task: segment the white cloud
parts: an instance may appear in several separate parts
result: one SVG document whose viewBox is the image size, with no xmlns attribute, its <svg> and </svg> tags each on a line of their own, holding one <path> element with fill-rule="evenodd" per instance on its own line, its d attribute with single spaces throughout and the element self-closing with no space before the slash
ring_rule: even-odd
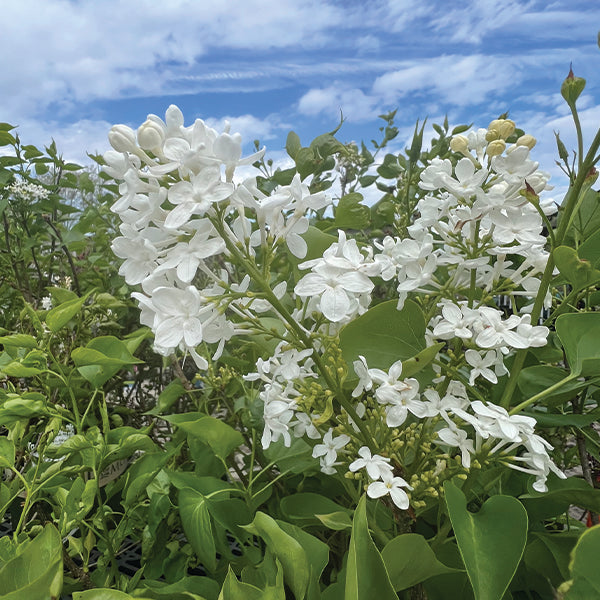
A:
<svg viewBox="0 0 600 600">
<path fill-rule="evenodd" d="M 332 85 L 324 88 L 312 89 L 303 95 L 298 104 L 298 109 L 301 114 L 312 116 L 323 114 L 332 118 L 339 118 L 341 113 L 350 122 L 370 121 L 378 115 L 378 99 L 365 93 L 357 88 L 348 88 L 339 82 Z"/>
<path fill-rule="evenodd" d="M 227 116 L 217 119 L 211 118 L 205 119 L 207 124 L 218 131 L 223 131 L 228 122 L 232 133 L 241 133 L 244 144 L 252 144 L 254 139 L 258 139 L 262 142 L 276 138 L 281 130 L 287 129 L 291 129 L 290 125 L 281 122 L 278 116 L 272 115 L 264 119 L 261 119 L 249 114 L 238 116 L 237 117 Z"/>
<path fill-rule="evenodd" d="M 27 119 L 14 123 L 17 127 L 16 132 L 19 136 L 22 144 L 34 144 L 41 150 L 55 140 L 58 151 L 66 161 L 81 164 L 87 164 L 91 162 L 87 154 L 101 154 L 110 148 L 108 141 L 108 132 L 112 124 L 102 120 L 97 121 L 85 119 L 66 125 L 53 121 L 39 121 L 31 119 Z"/>
</svg>

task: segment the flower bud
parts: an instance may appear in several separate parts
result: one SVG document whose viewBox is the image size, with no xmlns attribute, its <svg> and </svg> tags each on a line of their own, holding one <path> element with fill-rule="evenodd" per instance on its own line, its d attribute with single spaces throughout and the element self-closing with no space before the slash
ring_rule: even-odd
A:
<svg viewBox="0 0 600 600">
<path fill-rule="evenodd" d="M 154 121 L 148 119 L 137 129 L 137 139 L 140 147 L 145 150 L 153 151 L 161 148 L 165 139 L 165 133 L 162 127 Z"/>
<path fill-rule="evenodd" d="M 525 146 L 531 150 L 536 144 L 537 142 L 536 138 L 528 134 L 524 134 L 517 139 L 516 145 L 519 146 Z"/>
<path fill-rule="evenodd" d="M 585 87 L 586 81 L 585 79 L 579 77 L 575 77 L 571 66 L 568 76 L 561 85 L 561 94 L 569 105 L 574 105 L 577 99 Z"/>
<path fill-rule="evenodd" d="M 584 184 L 591 186 L 597 181 L 598 177 L 598 172 L 595 167 L 592 166 L 586 177 Z"/>
<path fill-rule="evenodd" d="M 490 157 L 501 155 L 504 151 L 506 147 L 506 143 L 500 139 L 492 141 L 488 144 L 486 151 L 487 156 Z"/>
<path fill-rule="evenodd" d="M 109 142 L 114 149 L 118 152 L 130 152 L 135 153 L 137 149 L 137 144 L 134 131 L 126 125 L 119 124 L 112 127 L 108 134 Z"/>
<path fill-rule="evenodd" d="M 450 148 L 453 152 L 457 152 L 463 154 L 468 153 L 468 140 L 465 136 L 461 135 L 456 135 L 451 138 L 450 144 Z"/>
<path fill-rule="evenodd" d="M 486 133 L 485 138 L 487 142 L 491 142 L 499 139 L 499 133 L 497 128 L 491 129 L 493 128 L 488 128 L 488 130 Z"/>
<path fill-rule="evenodd" d="M 499 125 L 498 128 L 500 138 L 505 140 L 516 130 L 516 126 L 513 120 L 507 119 L 503 119 Z"/>
</svg>

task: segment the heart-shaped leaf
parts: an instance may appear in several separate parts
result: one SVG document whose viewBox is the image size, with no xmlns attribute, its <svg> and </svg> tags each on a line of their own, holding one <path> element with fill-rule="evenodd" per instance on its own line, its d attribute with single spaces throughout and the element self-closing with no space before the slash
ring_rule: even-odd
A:
<svg viewBox="0 0 600 600">
<path fill-rule="evenodd" d="M 448 510 L 460 552 L 473 588 L 476 600 L 501 600 L 516 571 L 526 544 L 528 520 L 526 511 L 522 504 L 514 497 L 500 495 L 489 498 L 475 515 L 468 511 L 466 498 L 462 491 L 450 481 L 445 481 L 444 488 Z"/>
</svg>

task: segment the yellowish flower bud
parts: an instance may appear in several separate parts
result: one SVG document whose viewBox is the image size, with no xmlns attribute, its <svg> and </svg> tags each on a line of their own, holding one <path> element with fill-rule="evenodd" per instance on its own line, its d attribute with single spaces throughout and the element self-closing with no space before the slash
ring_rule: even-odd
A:
<svg viewBox="0 0 600 600">
<path fill-rule="evenodd" d="M 498 127 L 500 138 L 505 140 L 515 131 L 516 127 L 515 122 L 509 119 L 503 119 Z"/>
<path fill-rule="evenodd" d="M 492 141 L 488 144 L 486 152 L 488 157 L 491 157 L 501 155 L 504 151 L 506 147 L 506 143 L 500 139 Z"/>
<path fill-rule="evenodd" d="M 516 145 L 521 146 L 525 146 L 529 148 L 530 150 L 535 146 L 537 142 L 536 138 L 528 134 L 525 134 L 518 138 Z"/>
<path fill-rule="evenodd" d="M 465 136 L 461 135 L 456 135 L 451 138 L 450 144 L 450 148 L 453 152 L 457 152 L 463 154 L 468 153 L 468 140 Z"/>
</svg>

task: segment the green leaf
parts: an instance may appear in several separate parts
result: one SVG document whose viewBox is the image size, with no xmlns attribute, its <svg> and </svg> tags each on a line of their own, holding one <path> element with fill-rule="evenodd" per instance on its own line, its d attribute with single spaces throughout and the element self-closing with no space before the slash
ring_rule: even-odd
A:
<svg viewBox="0 0 600 600">
<path fill-rule="evenodd" d="M 539 427 L 572 427 L 582 428 L 587 426 L 594 422 L 599 421 L 600 413 L 595 411 L 587 414 L 578 414 L 568 413 L 564 414 L 558 413 L 532 412 L 528 412 L 524 411 L 519 414 L 531 417 L 535 419 Z"/>
<path fill-rule="evenodd" d="M 148 596 L 154 600 L 174 600 L 175 598 L 183 600 L 192 600 L 192 598 L 200 598 L 208 600 L 217 600 L 219 593 L 219 584 L 214 580 L 208 577 L 202 576 L 193 576 L 187 575 L 175 583 L 167 584 L 162 581 L 143 580 L 141 584 L 144 588 L 142 593 Z"/>
<path fill-rule="evenodd" d="M 47 326 L 51 332 L 57 332 L 79 313 L 91 292 L 80 298 L 76 298 L 63 303 L 56 307 L 51 309 L 46 315 L 45 321 Z"/>
<path fill-rule="evenodd" d="M 216 569 L 216 551 L 215 542 L 208 505 L 204 496 L 195 490 L 189 488 L 185 488 L 179 491 L 178 500 L 178 504 L 182 522 L 185 533 L 193 548 L 201 562 L 209 571 L 214 572 Z"/>
<path fill-rule="evenodd" d="M 312 174 L 315 167 L 315 157 L 312 148 L 302 148 L 298 149 L 294 158 L 299 175 L 303 181 L 308 175 Z"/>
<path fill-rule="evenodd" d="M 289 535 L 293 537 L 302 546 L 309 563 L 309 583 L 306 595 L 306 600 L 320 600 L 320 590 L 319 581 L 324 570 L 329 561 L 329 546 L 314 536 L 294 525 L 283 521 L 277 521 L 278 525 Z"/>
<path fill-rule="evenodd" d="M 204 414 L 199 412 L 192 412 L 183 414 L 169 415 L 161 417 L 163 419 L 185 431 L 189 436 L 197 438 L 211 447 L 217 456 L 225 460 L 231 452 L 242 444 L 244 440 L 241 433 L 219 419 Z"/>
<path fill-rule="evenodd" d="M 228 571 L 228 572 L 223 584 L 218 600 L 263 600 L 263 591 L 258 588 L 246 583 L 239 581 L 232 570 L 230 565 Z"/>
<path fill-rule="evenodd" d="M 338 531 L 346 529 L 351 529 L 352 525 L 352 521 L 348 513 L 341 511 L 337 511 L 326 514 L 317 514 L 315 515 L 319 520 L 323 524 L 330 529 Z"/>
<path fill-rule="evenodd" d="M 2 344 L 6 347 L 17 348 L 22 348 L 33 349 L 38 347 L 38 341 L 33 336 L 25 334 L 13 334 L 5 336 L 0 336 L 0 344 Z"/>
<path fill-rule="evenodd" d="M 0 468 L 9 468 L 13 467 L 15 460 L 15 449 L 14 442 L 6 437 L 1 435 L 0 440 Z"/>
<path fill-rule="evenodd" d="M 59 597 L 63 584 L 62 541 L 56 528 L 48 523 L 41 533 L 32 541 L 22 546 L 22 550 L 16 557 L 4 564 L 0 571 L 0 599 L 5 600 L 46 600 L 50 597 Z"/>
<path fill-rule="evenodd" d="M 572 558 L 570 566 L 571 580 L 559 588 L 560 593 L 565 589 L 567 593 L 563 596 L 564 600 L 589 600 L 600 597 L 600 571 L 598 567 L 598 556 L 600 556 L 600 525 L 596 525 L 582 534 L 572 553 Z"/>
<path fill-rule="evenodd" d="M 344 229 L 365 229 L 370 223 L 370 208 L 362 204 L 363 198 L 362 194 L 356 192 L 352 192 L 340 198 L 334 212 L 335 218 L 335 226 Z"/>
<path fill-rule="evenodd" d="M 346 574 L 345 587 L 345 600 L 372 600 L 376 598 L 380 600 L 398 600 L 391 582 L 382 557 L 370 536 L 368 528 L 366 508 L 366 496 L 362 495 L 354 514 Z"/>
<path fill-rule="evenodd" d="M 594 268 L 589 261 L 580 259 L 576 250 L 566 246 L 560 246 L 553 251 L 555 263 L 561 274 L 572 286 L 574 291 L 579 291 L 596 284 L 600 281 L 600 271 Z"/>
<path fill-rule="evenodd" d="M 186 393 L 186 391 L 180 379 L 173 379 L 163 390 L 159 395 L 156 407 L 147 413 L 157 415 L 170 409 L 176 401 Z"/>
<path fill-rule="evenodd" d="M 128 507 L 133 505 L 137 499 L 146 489 L 166 463 L 172 454 L 166 452 L 146 453 L 136 460 L 127 471 L 124 492 L 124 505 Z"/>
<path fill-rule="evenodd" d="M 439 561 L 423 536 L 412 533 L 408 533 L 396 537 L 386 544 L 381 554 L 394 589 L 398 591 L 406 589 L 437 575 L 457 572 L 457 569 L 448 567 Z"/>
<path fill-rule="evenodd" d="M 425 331 L 426 327 L 423 313 L 417 304 L 408 300 L 401 311 L 397 311 L 397 302 L 393 300 L 376 305 L 341 329 L 340 336 L 340 345 L 343 356 L 349 366 L 361 355 L 365 357 L 369 368 L 387 369 L 398 360 L 405 360 L 417 356 L 426 347 L 425 338 Z"/>
<path fill-rule="evenodd" d="M 282 565 L 285 579 L 295 596 L 297 600 L 302 600 L 307 590 L 310 580 L 310 565 L 302 545 L 291 536 L 280 528 L 276 521 L 268 515 L 259 511 L 250 525 L 245 527 L 248 531 L 263 538 L 267 546 Z"/>
<path fill-rule="evenodd" d="M 288 154 L 294 161 L 298 153 L 301 148 L 302 148 L 300 139 L 298 135 L 294 132 L 290 131 L 287 137 L 285 147 Z"/>
<path fill-rule="evenodd" d="M 569 373 L 565 370 L 558 367 L 547 365 L 533 365 L 522 370 L 519 374 L 517 381 L 517 385 L 524 398 L 529 398 L 543 391 L 552 385 L 566 378 Z M 573 398 L 590 383 L 573 380 L 567 382 L 539 402 L 545 405 L 553 405 L 562 404 Z"/>
<path fill-rule="evenodd" d="M 137 597 L 135 598 L 125 592 L 103 588 L 99 588 L 78 592 L 73 592 L 73 600 L 149 600 L 151 599 Z"/>
<path fill-rule="evenodd" d="M 442 341 L 426 348 L 411 358 L 410 358 L 402 363 L 402 377 L 412 377 L 430 364 L 436 357 L 438 353 L 445 345 Z"/>
<path fill-rule="evenodd" d="M 71 354 L 73 361 L 84 378 L 95 387 L 99 388 L 125 366 L 143 362 L 133 356 L 124 342 L 113 336 L 102 336 L 93 339 L 84 347 L 75 348 Z"/>
<path fill-rule="evenodd" d="M 528 520 L 526 510 L 515 497 L 498 495 L 488 499 L 477 513 L 473 514 L 467 510 L 467 499 L 461 490 L 450 481 L 445 481 L 444 486 L 447 507 L 459 548 L 462 557 L 477 600 L 501 600 L 516 571 L 526 544 Z"/>
<path fill-rule="evenodd" d="M 532 489 L 529 493 L 518 497 L 528 512 L 530 521 L 541 521 L 561 514 L 567 511 L 571 504 L 595 512 L 600 512 L 600 490 L 592 487 L 583 479 L 572 477 L 563 480 L 551 474 L 547 481 L 548 491 L 543 493 Z"/>
<path fill-rule="evenodd" d="M 300 525 L 319 524 L 317 514 L 325 514 L 341 511 L 347 514 L 352 512 L 339 505 L 327 497 L 315 493 L 307 492 L 305 493 L 299 493 L 284 497 L 281 501 L 280 507 L 284 515 L 289 519 L 295 521 Z"/>
<path fill-rule="evenodd" d="M 21 378 L 32 377 L 40 374 L 44 372 L 43 370 L 37 368 L 24 365 L 20 362 L 15 361 L 1 367 L 0 366 L 0 371 L 9 377 Z"/>
<path fill-rule="evenodd" d="M 572 376 L 587 376 L 600 374 L 600 345 L 598 341 L 600 337 L 600 313 L 574 313 L 560 315 L 556 320 L 556 331 L 563 345 Z"/>
</svg>

